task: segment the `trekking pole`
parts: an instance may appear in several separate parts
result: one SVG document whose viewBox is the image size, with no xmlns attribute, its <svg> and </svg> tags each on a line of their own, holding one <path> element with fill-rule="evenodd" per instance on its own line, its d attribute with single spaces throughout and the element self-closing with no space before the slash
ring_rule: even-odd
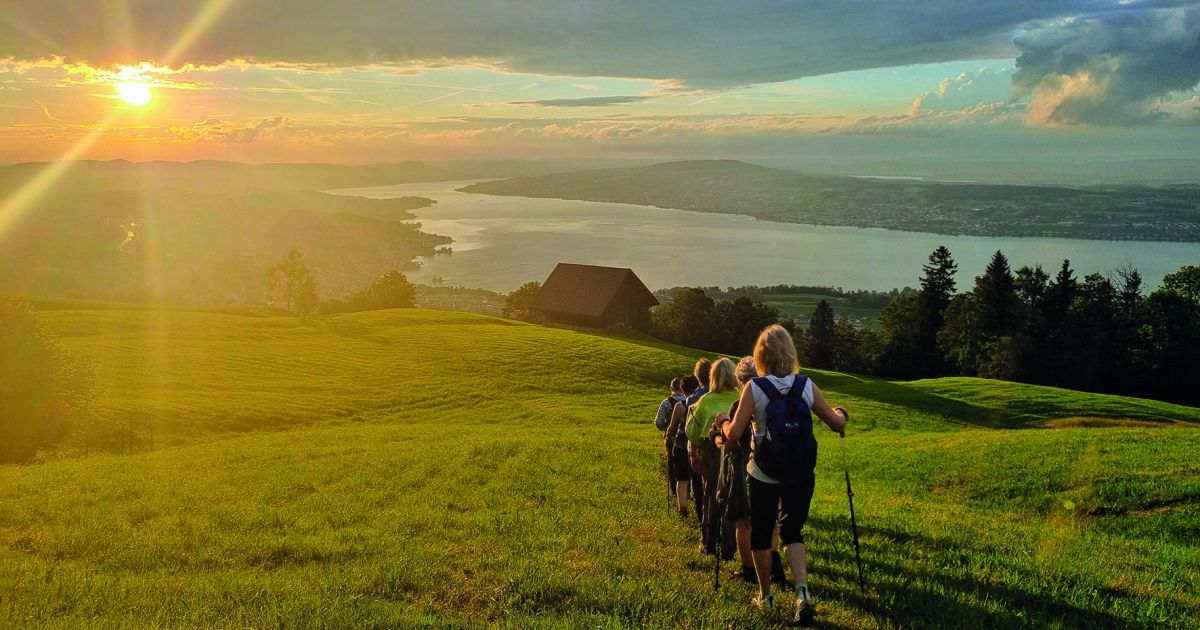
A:
<svg viewBox="0 0 1200 630">
<path fill-rule="evenodd" d="M 721 589 L 721 552 L 724 552 L 721 547 L 721 536 L 725 536 L 725 516 L 721 514 L 720 504 L 721 500 L 719 496 L 713 503 L 713 510 L 717 513 L 714 515 L 708 515 L 709 519 L 716 515 L 716 540 L 713 546 L 716 551 L 713 560 L 713 591 L 714 593 Z M 725 446 L 721 446 L 720 454 L 720 461 L 724 469 L 725 457 Z M 723 475 L 725 470 L 720 470 Z M 714 533 L 710 529 L 709 534 Z"/>
<path fill-rule="evenodd" d="M 718 512 L 717 517 L 718 521 L 717 536 L 715 543 L 715 549 L 714 592 L 719 591 L 720 585 L 720 572 L 722 561 L 722 554 L 723 518 Z"/>
<path fill-rule="evenodd" d="M 844 431 L 841 436 L 841 442 L 843 454 L 845 476 L 851 517 L 855 553 L 858 572 L 858 583 L 860 587 L 860 594 L 865 594 L 865 589 L 863 577 L 859 544 L 856 522 L 853 503 L 853 492 L 851 488 L 848 464 L 848 459 L 845 442 Z"/>
</svg>

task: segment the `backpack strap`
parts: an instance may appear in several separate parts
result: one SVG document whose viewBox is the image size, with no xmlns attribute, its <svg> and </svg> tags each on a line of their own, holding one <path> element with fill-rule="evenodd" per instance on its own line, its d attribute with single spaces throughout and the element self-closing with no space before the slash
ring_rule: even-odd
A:
<svg viewBox="0 0 1200 630">
<path fill-rule="evenodd" d="M 807 377 L 798 374 L 795 375 L 793 384 L 787 396 L 797 398 L 803 398 L 804 393 L 807 388 L 808 381 Z"/>
<path fill-rule="evenodd" d="M 757 377 L 752 380 L 768 398 L 772 402 L 783 397 L 783 396 L 770 380 L 766 377 Z"/>
</svg>

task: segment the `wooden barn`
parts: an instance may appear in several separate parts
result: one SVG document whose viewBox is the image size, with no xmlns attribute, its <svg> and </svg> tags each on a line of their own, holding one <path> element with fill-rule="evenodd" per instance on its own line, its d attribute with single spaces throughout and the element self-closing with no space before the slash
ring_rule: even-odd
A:
<svg viewBox="0 0 1200 630">
<path fill-rule="evenodd" d="M 531 301 L 529 308 L 542 314 L 546 325 L 578 329 L 606 330 L 621 326 L 634 327 L 645 317 L 650 308 L 659 304 L 657 300 L 631 269 L 559 263 Z"/>
</svg>

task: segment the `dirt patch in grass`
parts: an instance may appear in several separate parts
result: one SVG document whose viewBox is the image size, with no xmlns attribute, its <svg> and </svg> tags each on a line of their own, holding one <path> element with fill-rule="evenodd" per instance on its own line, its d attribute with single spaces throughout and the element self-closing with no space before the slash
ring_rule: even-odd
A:
<svg viewBox="0 0 1200 630">
<path fill-rule="evenodd" d="M 1120 418 L 1080 417 L 1066 417 L 1047 421 L 1042 426 L 1046 428 L 1062 429 L 1069 428 L 1195 428 L 1200 426 L 1194 423 L 1178 421 L 1151 421 Z"/>
</svg>

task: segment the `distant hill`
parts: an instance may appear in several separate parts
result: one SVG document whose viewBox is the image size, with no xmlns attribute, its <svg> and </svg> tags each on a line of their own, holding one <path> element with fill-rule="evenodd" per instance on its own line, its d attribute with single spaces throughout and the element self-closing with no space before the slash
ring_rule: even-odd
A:
<svg viewBox="0 0 1200 630">
<path fill-rule="evenodd" d="M 410 210 L 433 204 L 429 199 L 413 197 L 380 200 L 326 194 L 318 191 L 337 187 L 382 185 L 458 177 L 438 167 L 417 163 L 356 166 L 313 164 L 277 164 L 257 165 L 215 161 L 169 162 L 84 161 L 74 164 L 57 183 L 0 235 L 0 291 L 100 300 L 160 300 L 189 303 L 263 303 L 262 270 L 294 247 L 303 251 L 323 297 L 339 296 L 365 287 L 389 269 L 413 270 L 416 257 L 434 255 L 436 248 L 450 244 L 451 239 L 421 232 Z M 0 168 L 0 199 L 28 181 L 46 165 L 30 163 Z"/>
<path fill-rule="evenodd" d="M 1115 186 L 1095 188 L 1001 185 L 810 175 L 727 160 L 674 162 L 641 167 L 592 170 L 478 183 L 461 189 L 473 193 L 628 203 L 693 211 L 749 215 L 767 221 L 892 229 L 952 235 L 1057 237 L 1090 239 L 1200 242 L 1200 186 Z"/>
<path fill-rule="evenodd" d="M 421 232 L 409 210 L 432 203 L 420 198 L 377 200 L 298 190 L 254 191 L 194 191 L 167 188 L 161 189 L 57 193 L 45 198 L 0 236 L 0 291 L 101 300 L 160 300 L 189 303 L 264 303 L 263 270 L 293 248 L 303 251 L 323 297 L 339 296 L 366 286 L 389 269 L 414 270 L 416 256 L 433 256 L 436 248 L 451 243 L 449 238 Z"/>
</svg>

